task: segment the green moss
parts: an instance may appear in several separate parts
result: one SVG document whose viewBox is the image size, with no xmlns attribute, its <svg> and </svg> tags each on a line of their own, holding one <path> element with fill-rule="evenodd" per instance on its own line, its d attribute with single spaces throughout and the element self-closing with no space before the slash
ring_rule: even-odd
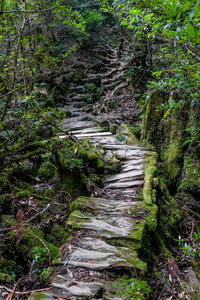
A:
<svg viewBox="0 0 200 300">
<path fill-rule="evenodd" d="M 164 159 L 163 166 L 164 172 L 167 172 L 168 176 L 170 179 L 170 181 L 173 181 L 178 175 L 180 170 L 180 166 L 179 161 L 182 156 L 182 147 L 181 143 L 177 140 L 173 140 L 169 145 L 167 148 L 167 150 L 165 151 L 163 159 Z"/>
<path fill-rule="evenodd" d="M 26 198 L 30 196 L 30 192 L 26 190 L 21 190 L 16 193 L 18 194 L 16 194 L 19 199 L 23 199 L 25 196 Z"/>
<path fill-rule="evenodd" d="M 0 272 L 0 282 L 7 283 L 13 283 L 14 281 L 12 277 L 7 274 Z"/>
<path fill-rule="evenodd" d="M 45 181 L 53 177 L 54 175 L 54 171 L 51 165 L 52 164 L 50 164 L 47 162 L 46 162 L 42 164 L 38 170 L 38 175 L 41 181 Z"/>
<path fill-rule="evenodd" d="M 154 204 L 154 205 L 146 207 L 148 212 L 149 216 L 148 215 L 145 219 L 147 224 L 148 230 L 153 232 L 156 231 L 157 227 L 157 217 L 158 209 L 157 205 Z"/>
<path fill-rule="evenodd" d="M 64 226 L 54 223 L 52 228 L 50 234 L 46 234 L 46 238 L 48 241 L 49 242 L 59 247 L 60 246 L 68 241 L 70 237 L 70 233 L 64 228 Z"/>
<path fill-rule="evenodd" d="M 15 226 L 17 222 L 16 222 L 15 218 L 11 217 L 13 216 L 7 215 L 3 215 L 1 216 L 2 220 L 2 221 L 5 227 Z"/>
<path fill-rule="evenodd" d="M 49 188 L 44 191 L 44 196 L 46 197 L 53 198 L 56 194 L 55 190 L 53 188 Z"/>
<path fill-rule="evenodd" d="M 134 278 L 128 278 L 124 276 L 120 281 L 119 279 L 112 283 L 110 290 L 110 296 L 113 295 L 111 296 L 119 297 L 125 299 L 133 299 L 142 300 L 149 299 L 151 292 L 151 290 L 146 281 L 141 280 Z"/>
<path fill-rule="evenodd" d="M 40 281 L 43 283 L 48 280 L 52 273 L 53 269 L 53 267 L 49 267 L 46 269 L 44 269 L 40 275 Z"/>
<path fill-rule="evenodd" d="M 199 198 L 200 192 L 200 184 L 199 186 L 200 178 L 200 163 L 198 158 L 198 154 L 193 151 L 194 152 L 187 153 L 184 158 L 184 162 L 182 174 L 181 182 L 178 189 L 179 195 L 181 192 L 181 198 L 183 198 L 183 194 L 190 193 L 191 195 L 195 195 L 195 198 Z"/>
<path fill-rule="evenodd" d="M 8 175 L 6 174 L 1 174 L 0 179 L 0 192 L 1 194 L 6 193 L 10 191 L 10 183 L 8 179 Z"/>
<path fill-rule="evenodd" d="M 156 242 L 159 248 L 160 252 L 162 252 L 164 256 L 168 258 L 172 258 L 172 256 L 171 252 L 167 249 L 165 244 L 163 240 L 158 232 L 155 232 L 156 240 Z"/>
<path fill-rule="evenodd" d="M 52 297 L 45 294 L 46 293 L 40 292 L 36 292 L 27 298 L 29 299 L 27 300 L 43 300 L 41 299 L 45 300 L 49 300 L 53 298 Z"/>
<path fill-rule="evenodd" d="M 139 142 L 137 138 L 131 131 L 128 127 L 127 125 L 123 124 L 119 127 L 120 132 L 124 135 L 126 136 L 127 144 L 132 145 L 137 145 Z"/>
<path fill-rule="evenodd" d="M 142 240 L 142 239 L 144 233 L 145 225 L 145 221 L 142 221 L 136 225 L 136 229 L 135 227 L 134 229 L 129 235 L 130 238 L 134 238 L 133 239 L 141 242 Z"/>
<path fill-rule="evenodd" d="M 143 193 L 143 200 L 146 205 L 152 205 L 152 183 L 154 174 L 156 171 L 157 170 L 156 165 L 157 161 L 156 160 L 156 155 L 153 155 L 147 159 L 145 167 L 145 173 Z"/>
<path fill-rule="evenodd" d="M 70 215 L 67 221 L 66 222 L 66 229 L 68 229 L 68 230 L 72 227 L 74 229 L 82 228 L 80 227 L 82 226 L 77 224 L 80 222 L 80 218 L 81 218 L 81 222 L 87 221 L 87 220 L 86 216 L 82 214 L 79 210 L 74 210 Z"/>
<path fill-rule="evenodd" d="M 7 283 L 13 283 L 16 279 L 16 275 L 17 267 L 16 262 L 11 259 L 6 259 L 1 256 L 0 259 L 0 281 Z"/>
<path fill-rule="evenodd" d="M 14 195 L 12 194 L 4 194 L 0 196 L 0 205 L 1 205 L 3 209 L 7 208 L 11 208 L 8 206 L 10 206 L 13 200 Z"/>
</svg>

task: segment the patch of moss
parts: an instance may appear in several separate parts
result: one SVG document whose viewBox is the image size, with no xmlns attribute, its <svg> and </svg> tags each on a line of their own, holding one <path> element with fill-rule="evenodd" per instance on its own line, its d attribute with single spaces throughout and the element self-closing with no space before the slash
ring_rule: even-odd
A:
<svg viewBox="0 0 200 300">
<path fill-rule="evenodd" d="M 38 170 L 38 175 L 41 181 L 45 181 L 53 177 L 54 175 L 54 169 L 52 167 L 51 163 L 45 162 L 40 166 L 40 168 Z"/>
<path fill-rule="evenodd" d="M 81 228 L 81 225 L 77 224 L 80 222 L 80 218 L 82 223 L 83 223 L 83 222 L 88 220 L 86 216 L 82 214 L 79 210 L 74 210 L 70 215 L 67 221 L 66 222 L 66 229 L 70 230 L 69 229 L 71 228 L 76 229 Z"/>
<path fill-rule="evenodd" d="M 110 290 L 110 295 L 126 299 L 133 299 L 142 300 L 149 299 L 151 293 L 151 289 L 148 285 L 146 281 L 141 280 L 134 278 L 127 278 L 125 275 L 120 281 L 119 279 L 112 283 Z"/>
<path fill-rule="evenodd" d="M 49 188 L 44 191 L 44 196 L 46 197 L 53 198 L 56 194 L 55 190 L 53 188 Z"/>
<path fill-rule="evenodd" d="M 122 124 L 119 128 L 119 129 L 121 133 L 122 134 L 126 136 L 127 144 L 131 145 L 135 145 L 139 144 L 139 142 L 137 138 L 131 131 L 126 124 Z"/>
<path fill-rule="evenodd" d="M 67 242 L 68 241 L 70 237 L 70 233 L 64 228 L 64 226 L 54 223 L 50 233 L 48 234 L 46 234 L 46 238 L 48 241 L 49 242 L 59 247 L 63 244 Z"/>
<path fill-rule="evenodd" d="M 156 158 L 156 154 L 148 158 L 145 165 L 145 173 L 143 193 L 143 200 L 146 205 L 152 205 L 152 185 L 154 173 L 155 173 L 157 169 L 156 166 L 157 163 Z"/>
<path fill-rule="evenodd" d="M 41 299 L 45 300 L 49 300 L 53 298 L 52 297 L 45 294 L 46 293 L 40 292 L 36 292 L 27 298 L 29 299 L 27 300 L 43 300 Z"/>
<path fill-rule="evenodd" d="M 171 182 L 172 181 L 178 176 L 180 169 L 180 165 L 179 163 L 182 156 L 182 146 L 179 140 L 177 139 L 178 140 L 174 140 L 168 145 L 167 149 L 164 154 L 163 161 L 164 159 L 163 165 L 163 169 L 165 173 L 166 171 Z"/>
<path fill-rule="evenodd" d="M 17 222 L 15 221 L 17 220 L 10 215 L 2 215 L 1 218 L 3 223 L 5 227 L 15 226 Z"/>
<path fill-rule="evenodd" d="M 51 275 L 53 270 L 53 267 L 49 267 L 45 269 L 44 269 L 40 275 L 40 281 L 43 283 L 48 280 L 48 279 Z"/>
</svg>

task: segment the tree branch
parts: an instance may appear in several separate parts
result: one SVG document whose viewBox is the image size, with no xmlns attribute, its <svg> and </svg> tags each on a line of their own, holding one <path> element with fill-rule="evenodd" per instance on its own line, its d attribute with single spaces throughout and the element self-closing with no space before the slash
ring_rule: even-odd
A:
<svg viewBox="0 0 200 300">
<path fill-rule="evenodd" d="M 31 11 L 25 10 L 18 10 L 4 11 L 0 10 L 0 14 L 5 14 L 20 13 L 28 14 L 33 13 L 40 13 L 47 12 L 53 10 L 57 8 L 63 4 L 64 4 L 64 1 L 59 4 L 53 7 L 47 9 L 41 10 L 29 10 Z M 1 4 L 1 10 L 3 7 L 3 0 L 0 1 L 2 1 Z"/>
</svg>

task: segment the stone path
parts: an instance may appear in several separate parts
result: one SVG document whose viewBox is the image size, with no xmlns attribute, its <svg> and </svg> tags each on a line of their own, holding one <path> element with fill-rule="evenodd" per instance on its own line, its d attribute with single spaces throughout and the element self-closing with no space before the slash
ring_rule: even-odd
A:
<svg viewBox="0 0 200 300">
<path fill-rule="evenodd" d="M 71 117 L 63 120 L 63 128 L 67 128 L 73 135 L 81 141 L 87 140 L 97 147 L 101 146 L 106 157 L 113 158 L 117 157 L 121 162 L 121 170 L 119 174 L 112 175 L 105 178 L 104 187 L 102 191 L 101 197 L 80 197 L 73 204 L 73 210 L 67 221 L 68 228 L 74 232 L 71 240 L 62 250 L 62 257 L 58 263 L 58 270 L 51 281 L 52 288 L 50 291 L 29 296 L 28 300 L 45 299 L 77 299 L 81 298 L 90 299 L 124 299 L 113 296 L 113 284 L 119 278 L 126 274 L 131 277 L 137 274 L 144 274 L 147 268 L 146 264 L 138 257 L 146 227 L 146 218 L 151 216 L 151 212 L 142 199 L 142 190 L 144 185 L 145 169 L 146 161 L 154 154 L 150 151 L 144 148 L 133 138 L 131 138 L 126 126 L 121 126 L 119 136 L 115 136 L 110 132 L 106 132 L 94 121 L 86 121 L 87 114 L 83 113 L 81 107 L 74 109 L 72 102 L 81 103 L 82 99 L 79 95 L 84 90 L 84 86 L 73 86 L 73 90 L 76 94 L 72 100 L 65 108 L 71 112 Z M 106 78 L 117 74 L 115 69 L 109 71 L 109 68 L 105 68 L 104 82 Z M 60 136 L 61 140 L 66 136 Z M 109 64 L 113 65 L 112 59 Z"/>
<path fill-rule="evenodd" d="M 138 258 L 138 251 L 141 247 L 142 239 L 144 232 L 146 223 L 145 218 L 146 211 L 140 196 L 144 181 L 145 161 L 152 153 L 137 144 L 133 145 L 127 145 L 128 136 L 124 135 L 124 142 L 119 142 L 116 137 L 109 132 L 105 132 L 93 122 L 79 121 L 71 130 L 75 136 L 81 140 L 87 139 L 95 141 L 96 145 L 101 144 L 106 152 L 110 152 L 120 158 L 122 162 L 121 173 L 105 177 L 104 196 L 99 198 L 89 197 L 81 197 L 76 200 L 74 204 L 75 209 L 71 214 L 67 222 L 69 229 L 74 228 L 74 236 L 63 251 L 63 259 L 58 263 L 61 264 L 59 273 L 52 279 L 51 286 L 53 287 L 51 291 L 44 293 L 45 299 L 57 299 L 59 298 L 76 299 L 80 297 L 88 297 L 101 298 L 104 293 L 104 299 L 113 299 L 110 291 L 113 280 L 125 274 L 131 275 L 144 273 L 146 269 L 146 264 Z M 36 294 L 29 297 L 29 300 L 33 299 L 37 299 Z"/>
</svg>

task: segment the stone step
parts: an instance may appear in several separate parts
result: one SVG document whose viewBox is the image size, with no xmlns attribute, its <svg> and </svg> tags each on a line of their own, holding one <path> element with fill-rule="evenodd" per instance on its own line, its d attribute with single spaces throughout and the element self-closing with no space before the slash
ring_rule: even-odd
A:
<svg viewBox="0 0 200 300">
<path fill-rule="evenodd" d="M 109 268 L 119 267 L 123 268 L 127 266 L 127 267 L 131 267 L 131 265 L 123 259 L 116 257 L 114 253 L 111 252 L 93 251 L 80 248 L 76 248 L 71 254 L 67 264 L 70 268 L 75 267 L 83 267 L 89 269 L 96 270 L 105 269 L 105 270 Z"/>
<path fill-rule="evenodd" d="M 63 294 L 65 298 L 68 297 L 69 299 L 73 299 L 72 296 L 77 297 L 92 297 L 103 287 L 103 283 L 97 282 L 84 282 L 79 281 L 67 280 L 67 278 L 63 276 L 57 276 L 52 284 L 52 286 L 63 291 Z M 58 299 L 57 297 L 54 299 Z M 53 298 L 48 298 L 51 299 Z"/>
<path fill-rule="evenodd" d="M 89 95 L 85 94 L 78 94 L 75 96 L 71 97 L 71 101 L 76 102 L 81 102 Z"/>
<path fill-rule="evenodd" d="M 136 180 L 144 178 L 144 171 L 142 170 L 136 170 L 132 171 L 124 172 L 111 176 L 107 177 L 104 182 L 107 183 L 109 182 L 120 181 L 120 182 L 125 181 Z"/>
<path fill-rule="evenodd" d="M 130 199 L 129 197 L 128 201 L 126 198 L 125 200 L 123 196 L 116 197 L 116 196 L 111 199 L 101 198 L 87 198 L 83 197 L 79 198 L 79 203 L 82 207 L 87 208 L 91 211 L 94 210 L 99 213 L 102 212 L 108 214 L 110 214 L 117 215 L 118 213 L 123 214 L 121 213 L 126 213 L 130 214 L 130 212 L 131 208 L 135 208 L 135 206 L 138 206 L 138 195 L 134 194 L 132 194 L 132 198 L 129 194 Z"/>
<path fill-rule="evenodd" d="M 144 168 L 143 164 L 139 163 L 137 164 L 131 164 L 125 167 L 122 167 L 121 170 L 123 172 L 127 172 L 137 170 L 142 170 L 143 172 Z"/>
<path fill-rule="evenodd" d="M 122 189 L 132 187 L 138 187 L 143 186 L 144 182 L 143 180 L 138 180 L 136 181 L 132 181 L 134 182 L 129 181 L 125 182 L 121 182 L 111 183 L 105 186 L 104 189 Z"/>
<path fill-rule="evenodd" d="M 103 132 L 103 129 L 99 127 L 91 127 L 83 129 L 79 130 L 76 130 L 72 131 L 74 135 L 75 134 L 88 134 L 92 133 L 90 134 L 94 133 Z"/>
<path fill-rule="evenodd" d="M 122 80 L 118 80 L 113 82 L 112 83 L 103 85 L 104 90 L 108 90 L 113 89 L 119 85 L 120 85 L 123 79 L 120 79 Z"/>
<path fill-rule="evenodd" d="M 116 215 L 104 214 L 102 213 L 97 216 L 89 216 L 91 215 L 85 213 L 81 213 L 81 215 L 74 211 L 71 215 L 71 217 L 73 221 L 79 228 L 91 230 L 96 232 L 95 235 L 96 237 L 113 238 L 117 238 L 121 237 L 124 238 L 129 239 L 130 235 L 134 235 L 134 230 L 138 230 L 137 225 L 134 220 L 131 216 L 125 216 L 117 214 Z"/>
<path fill-rule="evenodd" d="M 69 88 L 69 92 L 74 92 L 78 93 L 81 92 L 85 92 L 85 86 L 83 85 L 77 86 L 79 85 L 74 85 L 76 86 L 73 86 Z"/>
<path fill-rule="evenodd" d="M 97 138 L 95 137 L 100 138 L 101 138 L 105 137 L 110 136 L 113 134 L 109 132 L 96 132 L 98 133 L 84 134 L 75 134 L 76 138 L 81 138 L 79 139 L 85 138 L 89 139 L 92 138 Z"/>
<path fill-rule="evenodd" d="M 123 149 L 119 150 L 113 150 L 113 152 L 115 155 L 128 159 L 136 157 L 134 156 L 140 157 L 144 157 L 145 154 L 148 153 L 147 151 L 138 149 L 129 150 L 129 148 L 127 151 L 126 147 L 123 151 Z"/>
<path fill-rule="evenodd" d="M 104 147 L 105 149 L 118 150 L 122 150 L 126 149 L 129 150 L 145 150 L 142 147 L 135 145 L 134 146 L 126 144 L 121 145 L 117 144 L 116 145 L 110 144 L 105 144 Z"/>
<path fill-rule="evenodd" d="M 75 117 L 74 122 L 67 122 L 67 121 L 66 119 L 66 123 L 62 124 L 64 128 L 67 128 L 72 131 L 88 128 L 93 127 L 97 124 L 93 121 L 83 121 L 79 120 L 81 121 L 76 120 L 76 119 Z"/>
</svg>

